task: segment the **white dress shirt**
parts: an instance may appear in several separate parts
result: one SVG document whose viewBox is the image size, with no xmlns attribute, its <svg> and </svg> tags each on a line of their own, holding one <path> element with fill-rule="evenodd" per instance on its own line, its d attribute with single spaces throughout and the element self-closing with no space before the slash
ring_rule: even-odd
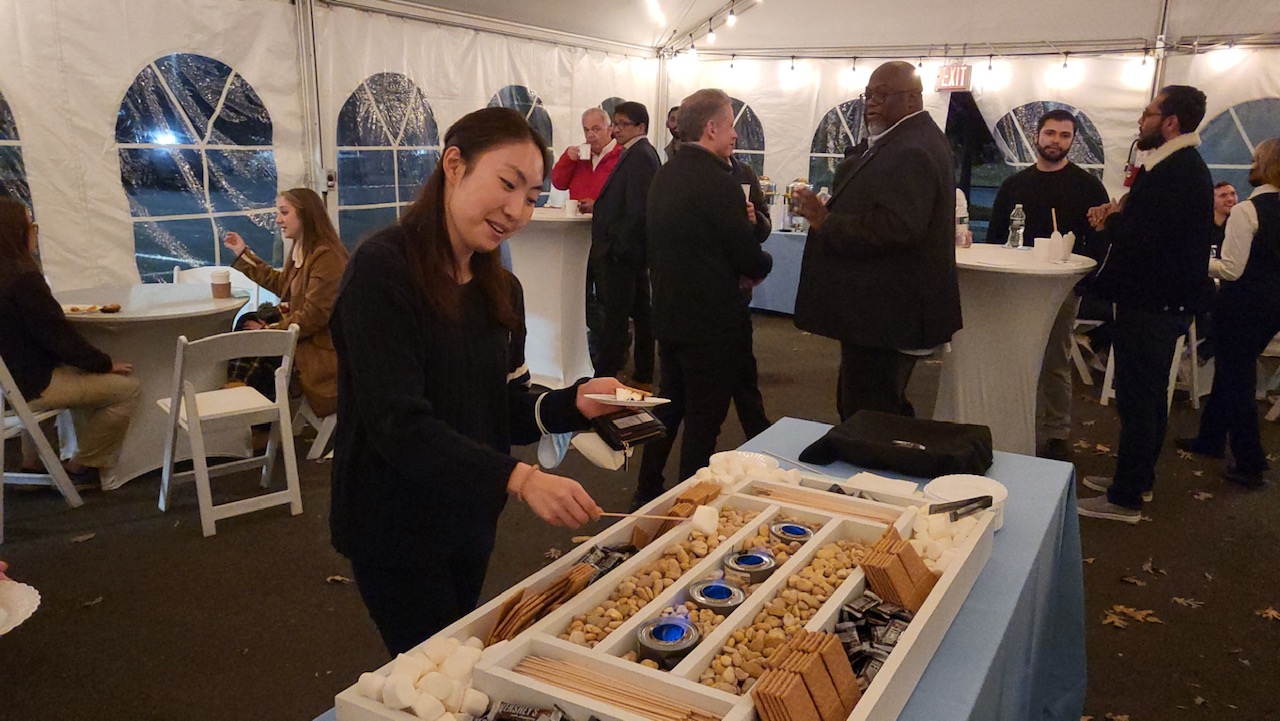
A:
<svg viewBox="0 0 1280 721">
<path fill-rule="evenodd" d="M 1228 218 L 1223 246 L 1221 250 L 1221 259 L 1211 259 L 1209 272 L 1212 277 L 1228 281 L 1235 281 L 1243 274 L 1249 258 L 1252 243 L 1259 226 L 1257 211 L 1251 200 L 1261 194 L 1280 192 L 1280 187 L 1265 183 L 1254 190 L 1249 199 L 1234 206 Z"/>
</svg>

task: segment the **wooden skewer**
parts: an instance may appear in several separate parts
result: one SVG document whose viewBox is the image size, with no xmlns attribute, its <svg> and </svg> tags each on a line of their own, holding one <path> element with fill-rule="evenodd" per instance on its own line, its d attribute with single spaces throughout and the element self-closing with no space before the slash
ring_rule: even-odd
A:
<svg viewBox="0 0 1280 721">
<path fill-rule="evenodd" d="M 664 699 L 623 683 L 616 679 L 604 679 L 585 668 L 567 662 L 539 657 L 526 657 L 516 666 L 515 671 L 550 684 L 616 705 L 657 721 L 719 721 L 720 717 L 705 711 Z"/>
<path fill-rule="evenodd" d="M 774 498 L 787 502 L 806 506 L 824 511 L 857 517 L 882 523 L 894 523 L 898 517 L 887 512 L 878 512 L 872 509 L 853 508 L 849 504 L 840 502 L 836 496 L 822 497 L 831 494 L 815 495 L 822 492 L 788 488 L 773 488 L 757 487 L 756 491 L 757 495 Z"/>
<path fill-rule="evenodd" d="M 1056 234 L 1059 230 L 1056 215 L 1056 208 L 1051 208 L 1051 212 L 1053 223 L 1053 229 Z"/>
<path fill-rule="evenodd" d="M 691 520 L 689 517 L 641 514 L 633 513 L 602 512 L 600 515 L 603 517 L 610 517 L 625 518 L 632 517 L 636 518 L 669 521 L 676 521 L 678 522 Z"/>
</svg>

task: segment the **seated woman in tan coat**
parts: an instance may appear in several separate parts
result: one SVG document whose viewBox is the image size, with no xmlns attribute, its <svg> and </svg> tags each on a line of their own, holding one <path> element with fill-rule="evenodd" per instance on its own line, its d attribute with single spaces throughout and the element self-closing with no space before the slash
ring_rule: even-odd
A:
<svg viewBox="0 0 1280 721">
<path fill-rule="evenodd" d="M 295 323 L 301 328 L 294 362 L 301 389 L 317 416 L 324 417 L 337 411 L 337 358 L 327 326 L 349 256 L 328 216 L 323 202 L 318 194 L 308 188 L 295 188 L 281 193 L 278 199 L 276 220 L 285 238 L 292 240 L 292 251 L 282 270 L 278 270 L 248 249 L 242 237 L 234 232 L 227 233 L 222 244 L 237 255 L 233 266 L 259 285 L 280 297 L 281 321 L 268 325 L 256 320 L 248 320 L 244 325 L 245 329 L 284 328 Z"/>
</svg>

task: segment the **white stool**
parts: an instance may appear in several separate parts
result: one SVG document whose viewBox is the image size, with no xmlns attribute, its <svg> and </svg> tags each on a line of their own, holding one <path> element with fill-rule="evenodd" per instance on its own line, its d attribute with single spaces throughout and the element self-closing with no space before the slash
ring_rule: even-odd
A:
<svg viewBox="0 0 1280 721">
<path fill-rule="evenodd" d="M 293 420 L 294 435 L 298 435 L 306 424 L 316 429 L 317 435 L 306 456 L 307 460 L 317 460 L 325 455 L 325 450 L 336 427 L 336 412 L 322 418 L 318 417 L 312 409 L 308 401 L 304 398 L 303 402 Z"/>
</svg>

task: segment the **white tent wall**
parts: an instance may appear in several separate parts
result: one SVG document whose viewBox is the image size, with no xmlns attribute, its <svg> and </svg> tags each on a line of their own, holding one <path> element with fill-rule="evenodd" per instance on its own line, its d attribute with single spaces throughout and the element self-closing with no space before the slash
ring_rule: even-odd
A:
<svg viewBox="0 0 1280 721">
<path fill-rule="evenodd" d="M 1178 55 L 1169 58 L 1164 79 L 1164 85 L 1184 84 L 1198 87 L 1207 94 L 1206 121 L 1242 102 L 1264 98 L 1280 98 L 1280 49 L 1266 49 L 1250 50 L 1241 49 L 1233 51 L 1217 51 L 1196 55 Z M 1230 56 L 1238 52 L 1238 59 Z M 1253 138 L 1256 144 L 1262 138 Z M 1280 117 L 1275 122 L 1280 126 Z"/>
<path fill-rule="evenodd" d="M 442 140 L 447 127 L 467 113 L 486 106 L 499 90 L 510 85 L 523 85 L 538 94 L 550 116 L 553 127 L 552 145 L 557 154 L 569 145 L 582 143 L 581 112 L 613 96 L 644 103 L 651 111 L 651 125 L 660 129 L 663 116 L 656 110 L 658 59 L 633 57 L 556 45 L 367 11 L 317 5 L 315 15 L 324 162 L 328 168 L 336 164 L 336 128 L 341 107 L 365 79 L 380 72 L 405 74 L 423 91 L 431 107 Z M 659 133 L 651 126 L 651 135 L 656 143 Z"/>
<path fill-rule="evenodd" d="M 1224 2 L 1210 2 L 1203 0 L 1172 0 L 1170 7 L 1168 39 L 1189 42 L 1198 37 L 1275 34 L 1280 31 L 1280 4 L 1272 0 L 1228 0 Z M 1115 7 L 1122 4 L 1113 2 L 1109 7 Z"/>
<path fill-rule="evenodd" d="M 46 274 L 56 289 L 138 282 L 133 225 L 121 180 L 120 159 L 114 142 L 116 121 L 125 94 L 143 67 L 160 57 L 177 52 L 207 55 L 231 66 L 255 88 L 273 120 L 275 160 L 281 187 L 299 183 L 303 176 L 299 68 L 293 6 L 285 0 L 0 0 L 0 87 L 16 116 L 34 206 L 41 225 L 41 253 Z"/>
</svg>

